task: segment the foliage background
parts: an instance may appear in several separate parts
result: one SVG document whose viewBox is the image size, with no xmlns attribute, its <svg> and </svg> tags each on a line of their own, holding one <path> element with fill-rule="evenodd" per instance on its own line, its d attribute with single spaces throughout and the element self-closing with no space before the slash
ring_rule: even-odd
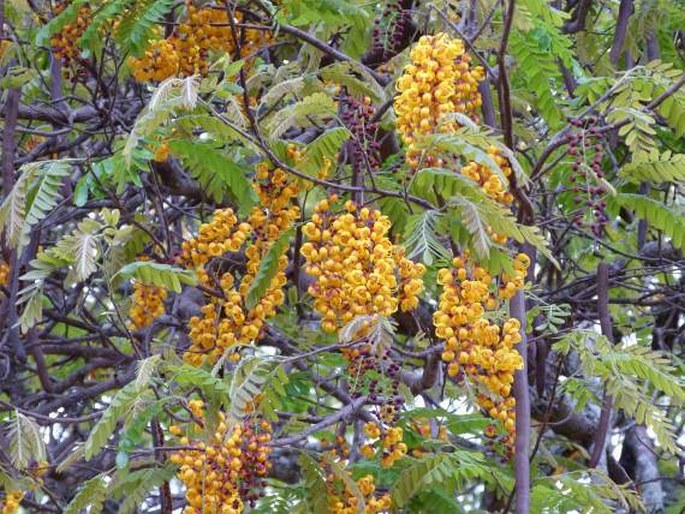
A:
<svg viewBox="0 0 685 514">
<path fill-rule="evenodd" d="M 0 299 L 0 478 L 5 493 L 25 491 L 20 507 L 27 512 L 169 512 L 185 504 L 168 455 L 176 443 L 164 434 L 191 397 L 202 397 L 213 407 L 241 413 L 259 395 L 256 408 L 274 424 L 273 463 L 266 492 L 254 512 L 327 512 L 325 475 L 321 470 L 322 439 L 345 433 L 353 455 L 338 472 L 356 478 L 370 473 L 402 512 L 683 512 L 685 297 L 683 183 L 685 176 L 685 5 L 679 0 L 570 1 L 510 0 L 362 2 L 353 0 L 261 0 L 220 4 L 251 26 L 272 31 L 272 38 L 250 55 L 224 51 L 211 52 L 207 74 L 140 83 L 133 78 L 130 58 L 143 56 L 151 40 L 169 35 L 185 10 L 183 4 L 166 0 L 75 1 L 61 7 L 37 0 L 0 2 L 2 121 L 2 282 Z M 217 208 L 229 206 L 246 215 L 258 200 L 250 186 L 256 163 L 265 159 L 310 182 L 298 199 L 306 222 L 316 201 L 334 192 L 370 203 L 392 219 L 392 238 L 427 267 L 421 305 L 412 316 L 397 315 L 387 327 L 393 358 L 402 368 L 403 409 L 400 420 L 410 452 L 388 470 L 358 454 L 364 407 L 353 406 L 338 339 L 320 331 L 300 268 L 301 223 L 278 246 L 289 258 L 285 303 L 239 361 L 196 368 L 183 363 L 188 319 L 202 303 L 194 274 L 175 265 L 180 247 Z M 456 250 L 470 249 L 494 273 L 510 266 L 510 250 L 521 249 L 534 258 L 524 295 L 512 302 L 511 313 L 527 326 L 526 368 L 517 375 L 517 455 L 502 461 L 482 435 L 490 420 L 474 406 L 472 389 L 446 375 L 431 320 L 439 295 L 434 276 Z M 498 145 L 515 169 L 513 213 L 496 208 L 468 182 L 440 169 L 409 170 L 395 128 L 395 84 L 419 36 L 443 32 L 465 40 L 474 62 L 486 67 L 479 124 L 460 119 L 461 129 L 423 142 L 459 160 L 488 162 L 487 148 Z M 593 208 L 575 201 L 577 178 L 567 136 L 580 124 L 595 123 L 603 145 L 601 193 L 607 226 L 592 231 Z M 348 145 L 360 134 L 345 124 L 335 93 L 340 90 L 374 105 L 381 164 L 355 175 Z M 129 330 L 127 319 L 134 280 L 167 288 L 166 312 L 142 331 Z M 76 51 L 70 62 L 58 54 L 53 37 L 78 21 L 86 4 L 90 10 L 85 29 L 69 42 Z M 491 244 L 487 226 L 510 237 L 509 249 Z M 261 297 L 274 272 L 264 268 L 254 296 Z M 302 161 L 289 161 L 288 144 L 302 152 Z M 447 441 L 437 439 L 438 425 L 447 427 Z M 328 162 L 333 163 L 327 178 L 317 175 Z M 431 419 L 427 435 L 416 426 Z M 157 158 L 162 145 L 171 157 Z M 155 262 L 135 260 L 153 254 Z"/>
</svg>

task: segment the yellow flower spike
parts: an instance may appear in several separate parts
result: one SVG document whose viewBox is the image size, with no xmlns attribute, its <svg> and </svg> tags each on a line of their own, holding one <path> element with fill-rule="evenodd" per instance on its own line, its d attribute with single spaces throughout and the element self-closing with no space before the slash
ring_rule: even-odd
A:
<svg viewBox="0 0 685 514">
<path fill-rule="evenodd" d="M 515 400 L 510 397 L 514 371 L 522 368 L 523 360 L 513 346 L 520 341 L 520 322 L 515 319 L 508 319 L 500 326 L 486 317 L 486 313 L 498 307 L 500 302 L 490 293 L 495 286 L 493 277 L 484 269 L 473 265 L 466 254 L 453 260 L 454 268 L 438 271 L 438 281 L 443 287 L 438 308 L 433 317 L 436 334 L 446 342 L 441 356 L 443 361 L 448 363 L 447 372 L 450 377 L 456 377 L 462 370 L 467 378 L 480 386 L 487 394 L 477 393 L 476 401 L 491 417 L 500 421 L 509 435 L 507 444 L 512 443 L 515 430 Z M 515 280 L 509 279 L 499 290 L 499 299 L 509 298 L 523 286 L 523 270 L 529 263 L 526 256 L 517 256 L 515 262 L 522 270 Z M 494 426 L 488 429 L 488 436 L 493 437 Z"/>
<path fill-rule="evenodd" d="M 280 169 L 274 169 L 266 163 L 256 165 L 255 191 L 262 201 L 254 207 L 245 221 L 239 223 L 235 213 L 230 209 L 218 209 L 210 221 L 201 225 L 197 237 L 184 242 L 178 261 L 189 268 L 196 268 L 199 282 L 211 289 L 220 288 L 224 295 L 223 299 L 213 298 L 202 309 L 202 316 L 191 319 L 189 323 L 191 346 L 184 356 L 185 361 L 196 366 L 204 360 L 213 363 L 232 347 L 238 348 L 259 338 L 266 319 L 276 314 L 276 309 L 286 300 L 282 289 L 286 283 L 285 271 L 288 264 L 288 259 L 285 255 L 278 259 L 277 272 L 260 301 L 248 310 L 246 298 L 262 260 L 275 240 L 299 218 L 299 208 L 292 202 L 300 190 L 291 186 L 288 176 Z M 241 251 L 243 247 L 246 260 L 245 271 L 239 276 L 231 272 L 226 272 L 217 277 L 211 277 L 204 268 L 213 258 L 221 258 L 228 253 Z M 240 358 L 239 351 L 230 351 L 228 359 L 234 362 Z"/>
<path fill-rule="evenodd" d="M 399 309 L 410 310 L 419 305 L 418 296 L 423 290 L 422 276 L 426 268 L 405 258 L 402 250 L 388 239 L 387 234 L 390 228 L 390 220 L 379 212 L 365 207 L 359 208 L 348 200 L 342 214 L 334 215 L 328 211 L 335 198 L 323 199 L 315 208 L 311 221 L 303 227 L 303 232 L 307 240 L 303 246 L 302 254 L 305 259 L 305 271 L 317 280 L 308 288 L 315 300 L 314 307 L 322 316 L 322 330 L 329 332 L 336 331 L 356 315 L 380 314 L 390 316 Z"/>
<path fill-rule="evenodd" d="M 462 41 L 442 33 L 434 36 L 422 36 L 410 53 L 411 63 L 406 66 L 403 74 L 396 83 L 396 90 L 400 93 L 395 99 L 395 109 L 397 116 L 397 129 L 407 146 L 407 162 L 414 168 L 418 165 L 420 153 L 414 146 L 415 135 L 437 132 L 449 133 L 457 129 L 458 125 L 455 121 L 444 122 L 443 115 L 456 111 L 461 111 L 475 119 L 475 110 L 481 101 L 476 85 L 483 77 L 482 69 L 470 67 L 468 57 L 464 52 L 464 46 Z M 465 107 L 455 108 L 457 104 Z"/>
</svg>

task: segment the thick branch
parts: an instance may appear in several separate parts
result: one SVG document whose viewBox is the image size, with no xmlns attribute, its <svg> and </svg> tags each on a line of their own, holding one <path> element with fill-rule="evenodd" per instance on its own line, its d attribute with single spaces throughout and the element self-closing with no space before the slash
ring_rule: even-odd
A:
<svg viewBox="0 0 685 514">
<path fill-rule="evenodd" d="M 657 456 L 654 452 L 653 444 L 644 425 L 636 425 L 627 431 L 623 444 L 623 449 L 620 461 L 637 486 L 648 513 L 658 513 L 664 511 L 664 493 L 661 483 Z"/>
</svg>

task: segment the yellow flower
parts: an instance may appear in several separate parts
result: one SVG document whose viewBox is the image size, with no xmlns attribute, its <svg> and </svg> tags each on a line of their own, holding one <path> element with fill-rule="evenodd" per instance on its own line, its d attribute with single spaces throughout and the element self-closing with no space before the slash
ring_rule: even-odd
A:
<svg viewBox="0 0 685 514">
<path fill-rule="evenodd" d="M 477 91 L 477 85 L 484 77 L 483 70 L 479 67 L 471 68 L 469 55 L 464 52 L 463 41 L 441 33 L 434 36 L 422 36 L 410 53 L 410 63 L 405 68 L 403 74 L 396 83 L 397 96 L 394 104 L 397 117 L 397 130 L 401 134 L 403 142 L 407 145 L 407 162 L 414 167 L 418 164 L 420 153 L 414 146 L 416 135 L 437 132 L 450 133 L 458 128 L 456 121 L 446 121 L 443 115 L 455 112 L 459 112 L 475 118 L 475 111 L 481 104 L 480 95 Z M 431 165 L 430 156 L 427 160 Z"/>
<path fill-rule="evenodd" d="M 364 207 L 360 209 L 351 201 L 346 202 L 343 213 L 336 215 L 329 210 L 335 201 L 334 197 L 320 201 L 316 206 L 310 222 L 304 226 L 303 233 L 307 239 L 302 248 L 302 254 L 305 259 L 305 271 L 317 279 L 308 289 L 314 299 L 314 307 L 322 316 L 321 328 L 327 332 L 333 332 L 357 315 L 368 315 L 379 314 L 390 316 L 399 309 L 406 311 L 416 308 L 419 302 L 418 296 L 423 290 L 422 276 L 426 268 L 406 258 L 402 249 L 391 242 L 387 235 L 391 226 L 389 219 L 378 211 Z"/>
</svg>

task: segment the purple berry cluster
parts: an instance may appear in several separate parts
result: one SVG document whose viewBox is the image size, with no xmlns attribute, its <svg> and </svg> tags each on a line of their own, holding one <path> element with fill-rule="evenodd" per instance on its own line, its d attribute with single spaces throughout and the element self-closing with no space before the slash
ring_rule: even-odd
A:
<svg viewBox="0 0 685 514">
<path fill-rule="evenodd" d="M 607 192 L 603 179 L 602 161 L 604 156 L 604 148 L 601 131 L 597 127 L 598 119 L 593 116 L 584 119 L 574 119 L 570 121 L 572 128 L 565 138 L 568 146 L 567 154 L 575 159 L 571 164 L 572 174 L 570 178 L 574 195 L 573 201 L 578 207 L 573 217 L 573 223 L 580 228 L 586 225 L 585 219 L 587 211 L 591 211 L 591 218 L 590 229 L 595 236 L 600 238 L 609 219 L 606 213 L 606 202 L 604 197 Z"/>
<path fill-rule="evenodd" d="M 365 97 L 359 100 L 348 95 L 341 95 L 340 102 L 340 117 L 344 126 L 353 134 L 348 143 L 349 160 L 356 172 L 368 169 L 372 171 L 377 170 L 380 164 L 380 144 L 376 139 L 378 124 L 373 121 L 376 111 L 369 97 Z"/>
<path fill-rule="evenodd" d="M 406 2 L 399 0 L 387 1 L 381 5 L 381 10 L 374 20 L 374 26 L 372 34 L 372 39 L 371 52 L 374 57 L 374 61 L 381 62 L 385 62 L 401 52 L 406 45 L 407 39 L 407 33 L 412 30 L 411 5 L 405 6 Z"/>
<path fill-rule="evenodd" d="M 387 423 L 393 423 L 397 421 L 400 409 L 404 403 L 404 398 L 399 392 L 400 380 L 399 376 L 400 366 L 391 358 L 389 350 L 384 350 L 378 359 L 375 352 L 370 345 L 365 345 L 358 351 L 345 354 L 346 358 L 349 362 L 348 369 L 350 376 L 359 378 L 357 386 L 351 395 L 355 398 L 361 396 L 361 392 L 364 382 L 368 382 L 368 393 L 369 403 L 379 406 L 379 417 Z M 383 383 L 377 378 L 367 375 L 370 371 L 388 377 L 389 383 Z"/>
</svg>

